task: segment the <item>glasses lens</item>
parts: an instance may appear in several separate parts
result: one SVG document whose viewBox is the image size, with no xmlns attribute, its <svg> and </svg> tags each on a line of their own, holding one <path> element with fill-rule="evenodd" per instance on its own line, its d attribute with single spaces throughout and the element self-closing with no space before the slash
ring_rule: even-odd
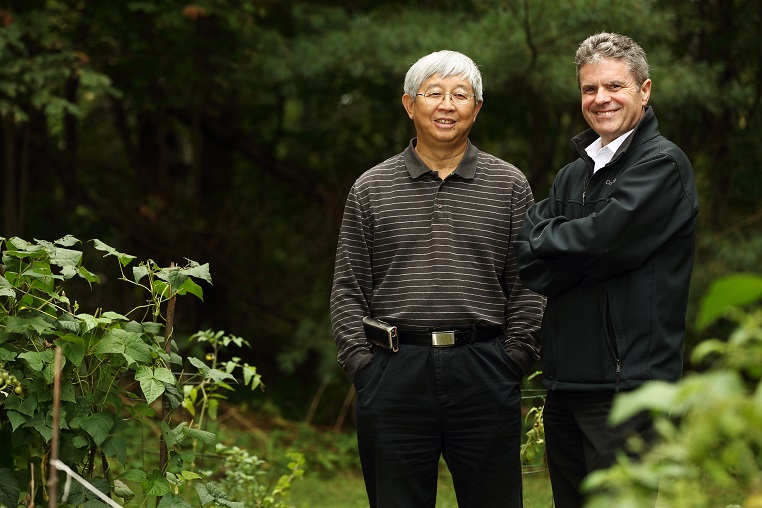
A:
<svg viewBox="0 0 762 508">
<path fill-rule="evenodd" d="M 440 92 L 431 92 L 423 95 L 428 104 L 433 105 L 437 105 L 444 100 L 444 94 Z"/>
<path fill-rule="evenodd" d="M 453 103 L 457 105 L 464 105 L 468 103 L 471 99 L 471 95 L 461 92 L 449 94 L 445 94 L 440 92 L 432 92 L 423 94 L 425 99 L 428 104 L 433 105 L 437 105 L 441 103 L 444 99 L 446 95 L 449 95 Z"/>
</svg>

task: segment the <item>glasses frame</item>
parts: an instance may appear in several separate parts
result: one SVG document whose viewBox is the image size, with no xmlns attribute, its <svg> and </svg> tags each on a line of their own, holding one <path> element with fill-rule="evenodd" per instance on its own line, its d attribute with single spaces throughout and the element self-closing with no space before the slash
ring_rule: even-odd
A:
<svg viewBox="0 0 762 508">
<path fill-rule="evenodd" d="M 450 100 L 454 105 L 463 106 L 468 104 L 471 99 L 472 101 L 475 97 L 475 93 L 463 93 L 459 92 L 453 93 L 431 92 L 424 93 L 416 93 L 415 96 L 422 96 L 426 103 L 432 106 L 437 106 L 444 102 L 446 96 L 450 96 Z M 454 97 L 456 93 L 459 95 L 465 95 L 469 98 L 464 102 L 456 101 Z M 441 100 L 437 102 L 432 102 L 431 94 L 442 94 Z"/>
</svg>

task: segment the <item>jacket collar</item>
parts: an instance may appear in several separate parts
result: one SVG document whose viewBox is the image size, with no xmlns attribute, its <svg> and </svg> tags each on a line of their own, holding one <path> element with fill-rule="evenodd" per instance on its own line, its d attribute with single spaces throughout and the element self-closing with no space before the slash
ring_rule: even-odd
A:
<svg viewBox="0 0 762 508">
<path fill-rule="evenodd" d="M 637 146 L 650 139 L 659 135 L 658 123 L 653 110 L 652 106 L 646 106 L 643 115 L 633 131 L 621 145 L 612 158 L 610 164 L 615 161 L 624 153 L 628 150 L 631 145 Z M 589 129 L 573 137 L 571 141 L 577 151 L 586 161 L 590 159 L 584 149 L 594 142 L 599 136 L 595 131 Z"/>
</svg>

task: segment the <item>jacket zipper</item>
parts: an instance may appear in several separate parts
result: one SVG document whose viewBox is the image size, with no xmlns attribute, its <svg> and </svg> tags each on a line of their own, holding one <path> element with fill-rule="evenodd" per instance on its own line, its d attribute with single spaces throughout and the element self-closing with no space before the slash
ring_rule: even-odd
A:
<svg viewBox="0 0 762 508">
<path fill-rule="evenodd" d="M 582 197 L 582 205 L 584 208 L 586 196 L 586 192 L 591 178 L 589 175 L 585 180 L 584 185 Z"/>
<path fill-rule="evenodd" d="M 615 392 L 619 392 L 621 376 L 621 362 L 615 343 L 611 340 L 616 341 L 616 331 L 614 325 L 613 318 L 608 299 L 608 294 L 606 294 L 605 299 L 604 315 L 607 320 L 605 324 L 605 329 L 610 332 L 612 336 L 606 337 L 606 342 L 615 362 Z"/>
</svg>

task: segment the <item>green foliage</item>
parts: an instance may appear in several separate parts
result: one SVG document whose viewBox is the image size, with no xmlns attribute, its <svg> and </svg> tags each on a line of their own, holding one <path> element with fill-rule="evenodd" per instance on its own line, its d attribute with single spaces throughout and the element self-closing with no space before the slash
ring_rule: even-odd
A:
<svg viewBox="0 0 762 508">
<path fill-rule="evenodd" d="M 529 428 L 526 432 L 521 446 L 520 453 L 522 464 L 535 464 L 537 459 L 543 457 L 545 452 L 545 437 L 543 419 L 544 404 L 539 406 L 534 406 L 529 409 L 525 418 L 527 422 L 531 419 L 531 424 Z"/>
<path fill-rule="evenodd" d="M 341 433 L 331 432 L 309 425 L 301 424 L 291 428 L 286 427 L 275 429 L 271 432 L 270 454 L 277 456 L 279 450 L 299 450 L 312 471 L 322 474 L 333 474 L 343 470 L 360 470 L 359 456 L 356 437 L 354 433 Z"/>
<path fill-rule="evenodd" d="M 122 281 L 145 291 L 146 301 L 125 314 L 97 309 L 89 314 L 68 298 L 64 287 L 77 278 L 91 285 L 99 282 L 99 277 L 82 266 L 83 252 L 71 248 L 80 242 L 70 235 L 53 242 L 0 238 L 2 265 L 0 280 L 0 436 L 5 450 L 0 461 L 0 503 L 12 507 L 25 495 L 41 504 L 46 497 L 45 484 L 54 432 L 53 419 L 57 410 L 61 461 L 102 490 L 126 501 L 136 497 L 126 482 L 139 484 L 145 496 L 163 497 L 158 506 L 191 506 L 179 497 L 180 486 L 203 478 L 192 471 L 196 444 L 214 446 L 216 435 L 201 428 L 207 411 L 214 418 L 219 389 L 232 390 L 233 373 L 243 372 L 244 385 L 253 390 L 262 385 L 255 368 L 235 358 L 218 365 L 216 356 L 230 344 L 249 345 L 243 339 L 209 331 L 194 335 L 192 339 L 212 344 L 211 365 L 189 356 L 187 371 L 171 333 L 172 324 L 163 314 L 177 296 L 191 294 L 202 300 L 203 292 L 195 280 L 211 283 L 208 266 L 189 260 L 187 266 L 163 268 L 150 260 L 136 264 L 129 273 L 125 271 L 137 258 L 117 251 L 99 240 L 92 241 L 94 249 L 117 259 Z M 168 452 L 168 464 L 128 469 L 112 481 L 110 464 L 127 465 L 129 433 L 142 426 L 158 426 Z M 242 503 L 230 501 L 225 492 L 213 484 L 198 482 L 194 485 L 201 505 L 243 507 Z M 181 422 L 170 428 L 172 412 L 182 406 L 198 417 L 196 423 Z M 61 508 L 85 503 L 90 493 L 77 488 L 61 501 Z M 60 380 L 60 406 L 54 407 L 53 386 L 57 376 Z M 154 403 L 162 399 L 162 415 L 157 415 Z M 273 491 L 284 492 L 288 484 L 279 484 Z M 139 320 L 128 317 L 137 313 Z"/>
<path fill-rule="evenodd" d="M 680 382 L 673 384 L 655 381 L 617 398 L 611 416 L 613 422 L 619 422 L 642 410 L 653 412 L 659 441 L 636 463 L 622 456 L 613 468 L 592 474 L 585 483 L 592 495 L 588 507 L 641 507 L 658 489 L 659 505 L 671 508 L 698 508 L 736 504 L 748 508 L 758 507 L 762 498 L 762 367 L 762 307 L 753 303 L 762 301 L 762 278 L 747 273 L 717 280 L 703 300 L 697 325 L 703 330 L 725 318 L 737 326 L 727 339 L 709 339 L 700 343 L 692 353 L 694 365 L 706 365 L 706 371 L 688 374 Z M 643 444 L 634 442 L 636 449 Z"/>
<path fill-rule="evenodd" d="M 237 446 L 226 446 L 218 443 L 216 449 L 217 454 L 223 458 L 222 469 L 223 473 L 218 481 L 221 488 L 243 502 L 248 506 L 276 508 L 290 508 L 288 501 L 291 486 L 293 481 L 302 477 L 304 473 L 305 457 L 299 452 L 286 452 L 287 462 L 282 468 L 277 465 L 268 471 L 266 461 Z M 206 474 L 210 476 L 214 473 L 210 471 Z"/>
</svg>

